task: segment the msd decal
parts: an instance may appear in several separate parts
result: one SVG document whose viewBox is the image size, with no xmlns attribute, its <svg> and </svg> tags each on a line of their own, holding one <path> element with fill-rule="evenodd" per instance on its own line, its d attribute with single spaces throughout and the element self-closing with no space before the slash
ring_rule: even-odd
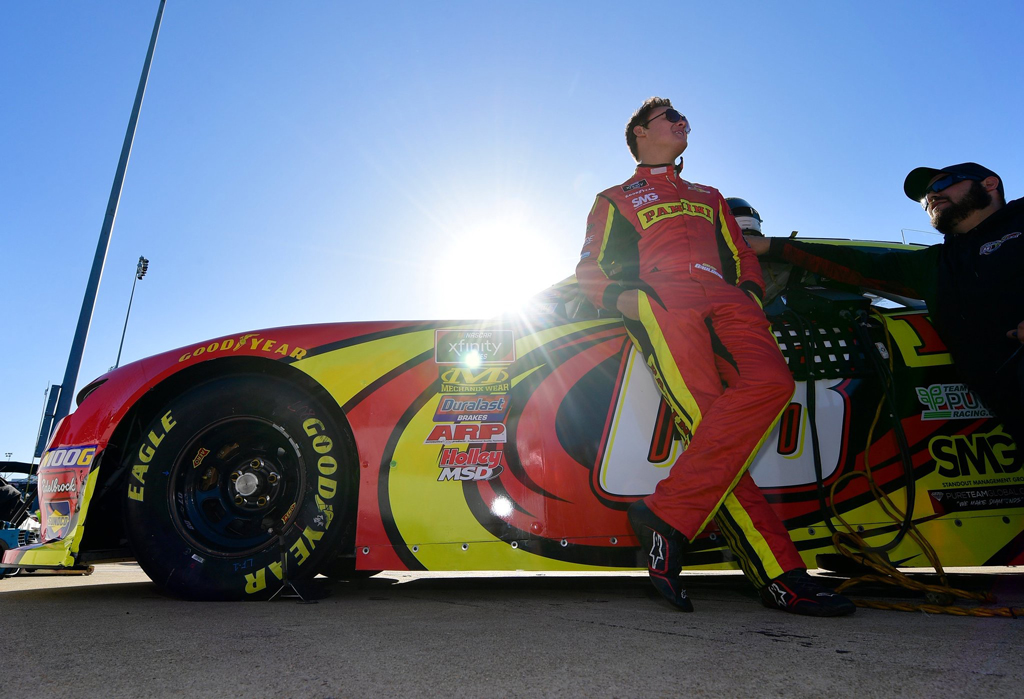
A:
<svg viewBox="0 0 1024 699">
<path fill-rule="evenodd" d="M 455 448 L 445 448 L 441 450 L 438 465 L 441 470 L 437 481 L 474 481 L 489 480 L 498 476 L 503 470 L 501 463 L 502 451 L 488 451 L 474 446 L 465 451 Z"/>
<path fill-rule="evenodd" d="M 442 365 L 462 365 L 473 367 L 484 365 L 509 364 L 514 362 L 516 358 L 514 336 L 511 330 L 466 331 L 462 330 L 436 330 L 435 335 L 435 363 Z"/>
<path fill-rule="evenodd" d="M 506 426 L 502 423 L 483 424 L 458 424 L 454 425 L 448 424 L 435 425 L 424 443 L 429 444 L 464 443 L 506 443 Z"/>
<path fill-rule="evenodd" d="M 508 395 L 488 396 L 442 396 L 432 421 L 453 423 L 468 422 L 477 422 L 484 423 L 503 422 L 509 410 L 511 404 Z"/>
</svg>

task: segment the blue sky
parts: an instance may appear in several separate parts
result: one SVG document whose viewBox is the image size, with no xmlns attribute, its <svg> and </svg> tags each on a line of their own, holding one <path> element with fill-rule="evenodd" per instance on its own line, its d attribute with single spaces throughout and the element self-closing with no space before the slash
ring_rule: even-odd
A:
<svg viewBox="0 0 1024 699">
<path fill-rule="evenodd" d="M 151 259 L 150 273 L 137 287 L 121 363 L 218 335 L 281 325 L 333 321 L 487 316 L 572 272 L 582 243 L 584 222 L 595 192 L 624 180 L 634 167 L 623 140 L 623 124 L 644 98 L 670 96 L 693 125 L 685 176 L 749 200 L 762 213 L 766 233 L 899 240 L 901 229 L 929 230 L 923 211 L 901 193 L 909 169 L 976 160 L 1002 175 L 1010 199 L 1024 193 L 1021 138 L 1024 6 L 1019 3 L 781 2 L 654 3 L 582 2 L 355 3 L 318 1 L 169 0 L 117 217 L 78 386 L 114 365 L 138 255 Z M 0 261 L 0 458 L 29 460 L 47 385 L 62 378 L 158 1 L 7 0 L 0 4 Z"/>
</svg>

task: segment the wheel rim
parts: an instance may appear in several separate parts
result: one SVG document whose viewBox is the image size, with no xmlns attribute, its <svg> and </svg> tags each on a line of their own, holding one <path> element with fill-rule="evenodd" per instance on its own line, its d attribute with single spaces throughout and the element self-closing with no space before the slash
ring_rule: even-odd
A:
<svg viewBox="0 0 1024 699">
<path fill-rule="evenodd" d="M 170 472 L 168 493 L 173 522 L 182 538 L 199 551 L 218 557 L 243 557 L 264 549 L 296 517 L 297 503 L 305 487 L 305 474 L 300 449 L 284 428 L 268 420 L 254 416 L 240 416 L 212 423 L 196 434 L 178 454 Z"/>
</svg>

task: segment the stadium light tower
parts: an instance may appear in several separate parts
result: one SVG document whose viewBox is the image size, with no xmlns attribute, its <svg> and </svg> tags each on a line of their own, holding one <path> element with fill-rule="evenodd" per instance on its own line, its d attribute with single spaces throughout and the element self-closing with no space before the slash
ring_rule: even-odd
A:
<svg viewBox="0 0 1024 699">
<path fill-rule="evenodd" d="M 44 421 L 43 428 L 48 436 L 53 425 L 69 414 L 95 303 L 119 202 L 122 187 L 150 69 L 166 0 L 160 0 L 156 19 L 124 140 L 96 250 L 64 378 L 59 391 L 56 408 L 51 418 Z"/>
<path fill-rule="evenodd" d="M 134 279 L 123 330 L 118 353 L 113 369 L 118 367 L 122 350 L 134 294 L 135 286 L 138 280 L 142 280 L 148 270 L 149 262 L 144 256 L 140 256 L 137 266 L 136 274 Z"/>
</svg>

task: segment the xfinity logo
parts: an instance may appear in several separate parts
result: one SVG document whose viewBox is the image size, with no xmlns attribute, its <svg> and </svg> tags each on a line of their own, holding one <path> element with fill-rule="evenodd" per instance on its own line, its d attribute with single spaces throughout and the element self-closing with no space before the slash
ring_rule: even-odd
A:
<svg viewBox="0 0 1024 699">
<path fill-rule="evenodd" d="M 435 362 L 444 365 L 460 365 L 472 367 L 484 365 L 509 364 L 515 361 L 515 349 L 513 332 L 509 330 L 481 330 L 477 331 L 457 330 L 436 330 L 435 335 Z"/>
</svg>

